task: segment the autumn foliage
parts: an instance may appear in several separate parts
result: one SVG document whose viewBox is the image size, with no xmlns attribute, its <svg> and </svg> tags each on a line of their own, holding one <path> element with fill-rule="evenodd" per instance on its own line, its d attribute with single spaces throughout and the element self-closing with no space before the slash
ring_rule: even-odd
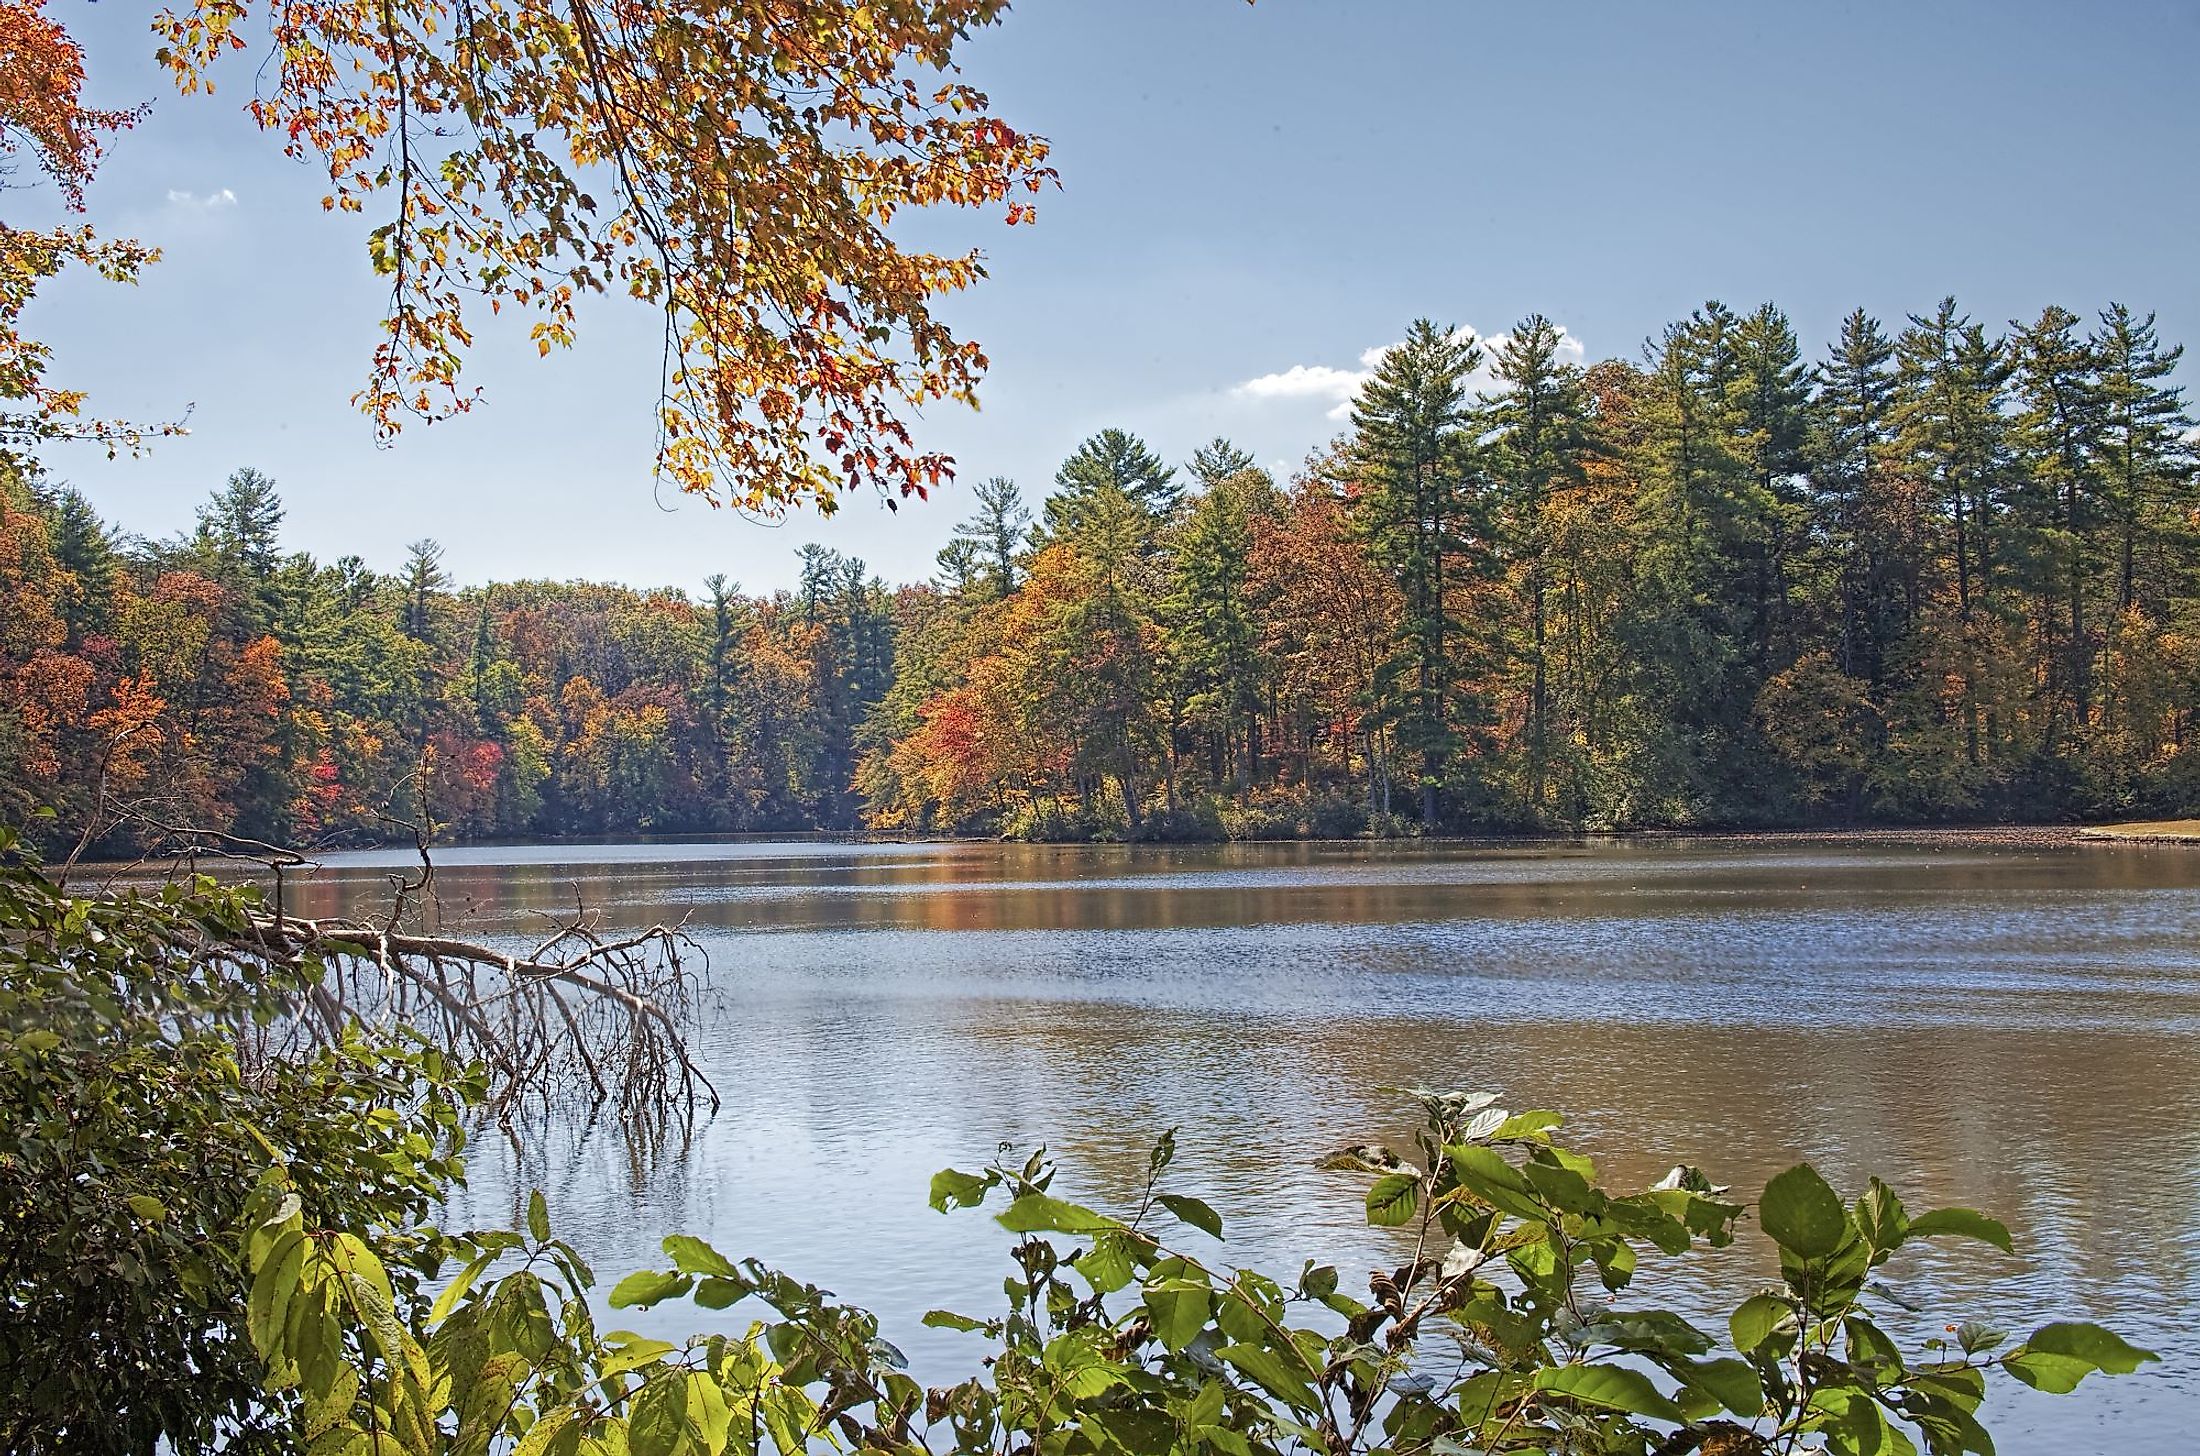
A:
<svg viewBox="0 0 2200 1456">
<path fill-rule="evenodd" d="M 64 213 L 82 213 L 87 187 L 112 135 L 136 124 L 144 109 L 100 109 L 84 104 L 85 69 L 82 51 L 41 0 L 0 0 L 0 190 L 28 185 L 15 175 L 16 161 L 27 157 L 36 173 L 57 188 Z M 89 226 L 76 223 L 29 229 L 0 222 L 0 446 L 22 446 L 50 439 L 95 439 L 114 445 L 136 443 L 146 432 L 140 427 L 83 418 L 84 391 L 48 383 L 49 347 L 21 332 L 20 317 L 42 282 L 73 265 L 87 268 L 114 282 L 130 282 L 158 253 L 133 241 L 103 239 Z"/>
<path fill-rule="evenodd" d="M 185 93 L 209 88 L 230 51 L 257 71 L 251 113 L 293 155 L 326 168 L 328 209 L 375 215 L 370 254 L 390 285 L 390 304 L 360 403 L 383 435 L 472 407 L 462 365 L 483 311 L 520 314 L 542 354 L 573 343 L 588 295 L 621 294 L 663 313 L 665 349 L 658 464 L 681 488 L 757 512 L 808 501 L 827 511 L 851 488 L 921 496 L 951 473 L 951 461 L 914 443 L 904 415 L 933 400 L 969 400 L 987 360 L 932 313 L 934 300 L 983 276 L 979 251 L 939 254 L 902 246 L 891 227 L 906 208 L 1002 206 L 1009 224 L 1032 218 L 1033 197 L 1050 179 L 1046 142 L 1005 125 L 954 71 L 955 47 L 1006 11 L 1005 0 L 650 0 L 470 4 L 447 0 L 201 0 L 159 15 L 160 57 Z"/>
</svg>

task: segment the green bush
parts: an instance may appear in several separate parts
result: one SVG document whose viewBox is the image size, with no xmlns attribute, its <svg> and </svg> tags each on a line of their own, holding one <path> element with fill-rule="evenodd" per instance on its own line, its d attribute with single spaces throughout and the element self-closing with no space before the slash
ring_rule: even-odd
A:
<svg viewBox="0 0 2200 1456">
<path fill-rule="evenodd" d="M 253 893 L 199 884 L 113 898 L 74 898 L 59 891 L 0 830 L 0 1448 L 12 1452 L 258 1451 L 294 1449 L 290 1404 L 266 1397 L 262 1363 L 243 1335 L 250 1280 L 241 1247 L 247 1199 L 266 1168 L 280 1166 L 314 1228 L 349 1230 L 376 1249 L 403 1290 L 417 1287 L 423 1220 L 459 1175 L 459 1105 L 479 1084 L 450 1074 L 438 1052 L 417 1043 L 372 1044 L 353 1037 L 304 1053 L 286 1045 L 280 1011 L 301 987 L 220 952 Z"/>
<path fill-rule="evenodd" d="M 425 1319 L 404 1319 L 367 1244 L 305 1223 L 279 1177 L 263 1192 L 254 1243 L 253 1337 L 268 1358 L 272 1385 L 300 1402 L 301 1433 L 341 1450 L 478 1451 L 511 1442 L 518 1451 L 797 1456 L 829 1446 L 883 1452 L 963 1451 L 1115 1456 L 1528 1452 L 1599 1456 L 1826 1451 L 1852 1456 L 1993 1451 L 1979 1414 L 1997 1375 L 2063 1394 L 2094 1372 L 2127 1373 L 2154 1357 L 2091 1323 L 2051 1322 L 2019 1341 L 1968 1323 L 1907 1350 L 1872 1308 L 1874 1272 L 1917 1239 L 1969 1238 L 2008 1248 L 2003 1226 L 1965 1208 L 1911 1215 L 1881 1182 L 1845 1203 L 1806 1165 L 1779 1174 L 1748 1207 L 1685 1167 L 1640 1193 L 1604 1191 L 1589 1160 L 1553 1141 L 1557 1114 L 1490 1107 L 1491 1098 L 1417 1093 L 1426 1115 L 1418 1166 L 1390 1155 L 1369 1159 L 1368 1222 L 1399 1230 L 1407 1262 L 1371 1278 L 1367 1301 L 1345 1293 L 1335 1267 L 1311 1262 L 1285 1277 L 1217 1265 L 1205 1253 L 1224 1225 L 1206 1202 L 1160 1188 L 1175 1139 L 1161 1138 L 1138 1206 L 1117 1217 L 1056 1198 L 1045 1158 L 935 1177 L 931 1202 L 941 1210 L 1000 1202 L 996 1222 L 1014 1236 L 1004 1309 L 978 1316 L 935 1310 L 925 1323 L 975 1335 L 983 1372 L 950 1387 L 920 1387 L 870 1316 L 792 1278 L 681 1235 L 664 1241 L 671 1267 L 629 1274 L 609 1295 L 615 1309 L 690 1297 L 725 1328 L 678 1343 L 595 1327 L 587 1266 L 552 1234 L 538 1193 L 525 1232 L 465 1235 L 444 1245 L 450 1279 Z M 1781 1281 L 1745 1299 L 1715 1331 L 1649 1301 L 1612 1307 L 1591 1292 L 1629 1293 L 1645 1265 L 1728 1246 L 1748 1220 L 1778 1247 Z"/>
</svg>

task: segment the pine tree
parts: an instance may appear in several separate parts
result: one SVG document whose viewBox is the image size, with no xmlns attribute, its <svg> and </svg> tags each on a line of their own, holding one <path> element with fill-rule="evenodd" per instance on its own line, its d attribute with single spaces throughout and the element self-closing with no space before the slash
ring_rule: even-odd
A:
<svg viewBox="0 0 2200 1456">
<path fill-rule="evenodd" d="M 2192 595 L 2196 466 L 2192 418 L 2185 408 L 2182 388 L 2170 383 L 2184 353 L 2183 346 L 2162 348 L 2152 312 L 2140 318 L 2123 304 L 2112 304 L 2101 316 L 2101 326 L 2092 339 L 2101 414 L 2098 469 L 2106 508 L 2114 523 L 2115 605 L 2119 612 L 2142 606 L 2159 620 L 2167 617 L 2170 597 Z"/>
<path fill-rule="evenodd" d="M 1821 540 L 1830 554 L 1835 585 L 1835 660 L 1843 673 L 1883 683 L 1891 649 L 1916 619 L 1922 582 L 1915 549 L 1916 525 L 1892 479 L 1893 408 L 1896 388 L 1892 367 L 1895 349 L 1877 321 L 1858 308 L 1843 320 L 1841 335 L 1817 369 L 1810 471 L 1812 502 Z"/>
<path fill-rule="evenodd" d="M 1233 780 L 1241 790 L 1253 780 L 1259 754 L 1258 724 L 1266 673 L 1258 653 L 1262 624 L 1249 585 L 1255 516 L 1274 514 L 1279 504 L 1272 481 L 1263 472 L 1244 465 L 1214 480 L 1195 501 L 1175 539 L 1169 597 L 1164 604 L 1185 720 L 1208 737 L 1210 781 Z"/>
<path fill-rule="evenodd" d="M 285 514 L 274 481 L 251 467 L 241 468 L 199 508 L 192 545 L 211 576 L 229 590 L 234 598 L 236 618 L 228 629 L 240 640 L 269 633 L 282 616 L 282 603 L 271 585 L 281 562 L 280 527 Z"/>
<path fill-rule="evenodd" d="M 1545 515 L 1553 493 L 1579 486 L 1595 447 L 1589 397 L 1579 368 L 1558 359 L 1564 332 L 1537 313 L 1517 324 L 1496 352 L 1492 373 L 1503 388 L 1487 402 L 1486 419 L 1492 448 L 1491 465 L 1499 500 L 1499 538 L 1516 567 L 1527 640 L 1520 650 L 1529 672 L 1525 734 L 1527 749 L 1526 795 L 1530 809 L 1540 816 L 1547 808 L 1551 729 L 1548 638 L 1550 561 Z"/>
<path fill-rule="evenodd" d="M 59 606 L 71 651 L 81 646 L 86 635 L 106 631 L 111 621 L 115 586 L 121 564 L 112 533 L 80 490 L 65 486 L 46 496 L 54 563 L 70 577 Z"/>
<path fill-rule="evenodd" d="M 1956 580 L 1959 616 L 1967 623 L 1975 607 L 1993 592 L 1995 522 L 2008 491 L 2010 473 L 2006 422 L 2002 408 L 2011 371 L 2005 348 L 1959 311 L 1951 296 L 1931 316 L 1914 316 L 1896 342 L 1898 387 L 1894 415 L 1901 455 L 1929 484 L 1951 530 L 1950 554 Z"/>
<path fill-rule="evenodd" d="M 1032 520 L 1014 480 L 996 475 L 975 487 L 976 509 L 971 517 L 956 527 L 950 551 L 957 546 L 967 548 L 955 560 L 964 567 L 964 574 L 975 582 L 981 574 L 991 599 L 1006 598 L 1016 586 L 1016 559 L 1022 548 Z M 941 555 L 942 568 L 950 568 L 945 551 Z"/>
<path fill-rule="evenodd" d="M 1110 488 L 1124 493 L 1157 524 L 1172 517 L 1182 496 L 1173 471 L 1138 436 L 1111 427 L 1087 439 L 1056 472 L 1057 493 L 1046 500 L 1043 512 L 1045 538 L 1053 542 L 1074 535 L 1098 494 Z"/>
<path fill-rule="evenodd" d="M 1155 617 L 1155 523 L 1146 506 L 1110 481 L 1093 488 L 1072 534 L 1042 554 L 1062 561 L 1040 638 L 1026 659 L 1031 672 L 1024 685 L 1027 696 L 1047 703 L 1042 712 L 1084 790 L 1114 779 L 1132 832 L 1143 825 L 1144 783 L 1167 747 L 1156 709 L 1161 698 L 1160 633 Z"/>
<path fill-rule="evenodd" d="M 1219 436 L 1197 449 L 1186 467 L 1205 489 L 1212 490 L 1218 483 L 1255 466 L 1255 458 L 1223 437 Z"/>
<path fill-rule="evenodd" d="M 1644 804 L 1676 822 L 1720 817 L 1762 797 L 1762 786 L 1751 782 L 1753 709 L 1767 672 L 1762 637 L 1766 596 L 1761 574 L 1769 549 L 1774 501 L 1761 482 L 1738 404 L 1745 376 L 1736 346 L 1737 319 L 1715 302 L 1670 327 L 1648 351 L 1633 454 L 1639 483 L 1637 514 L 1641 524 L 1626 623 L 1633 691 L 1657 713 L 1656 725 L 1630 748 Z"/>
<path fill-rule="evenodd" d="M 250 466 L 235 471 L 198 512 L 198 531 L 213 542 L 221 555 L 238 563 L 252 580 L 263 581 L 274 573 L 280 559 L 279 534 L 284 512 L 274 481 Z"/>
<path fill-rule="evenodd" d="M 1768 302 L 1733 326 L 1733 347 L 1737 373 L 1729 397 L 1737 453 L 1750 464 L 1756 488 L 1754 506 L 1763 513 L 1763 530 L 1753 533 L 1745 549 L 1743 567 L 1751 596 L 1747 634 L 1754 651 L 1757 676 L 1767 678 L 1798 651 L 1788 609 L 1792 558 L 1806 540 L 1809 519 L 1804 482 L 1810 421 L 1809 371 L 1790 321 L 1778 308 Z"/>
<path fill-rule="evenodd" d="M 399 578 L 404 597 L 400 621 L 403 634 L 417 643 L 432 644 L 437 636 L 433 607 L 435 595 L 449 588 L 452 580 L 442 566 L 444 548 L 431 537 L 409 542 L 407 559 Z"/>
<path fill-rule="evenodd" d="M 2014 380 L 2019 409 L 2014 422 L 2014 442 L 2024 461 L 2023 486 L 2017 502 L 2039 537 L 2038 588 L 2042 601 L 2059 598 L 2058 611 L 2043 608 L 2039 615 L 2048 694 L 2060 702 L 2067 724 L 2082 728 L 2090 717 L 2092 642 L 2085 605 L 2094 539 L 2102 512 L 2096 468 L 2105 419 L 2091 343 L 2079 333 L 2081 319 L 2069 310 L 2051 305 L 2031 326 L 2013 325 Z M 2055 639 L 2059 626 L 2062 638 L 2058 662 Z"/>
<path fill-rule="evenodd" d="M 1996 739 L 1994 700 L 1980 691 L 1987 653 L 1984 614 L 2000 610 L 1998 537 L 2011 488 L 2012 467 L 2004 403 L 2012 369 L 2005 346 L 1959 311 L 1953 298 L 1945 298 L 1931 316 L 1914 316 L 1896 342 L 1898 388 L 1893 412 L 1897 450 L 1906 467 L 1915 473 L 1948 531 L 1946 556 L 1955 589 L 1955 622 L 1937 643 L 1943 675 L 1952 671 L 1958 680 L 1956 714 L 1960 721 L 1966 761 L 1975 766 L 1982 761 L 1981 725 L 1985 718 L 1987 748 Z"/>
<path fill-rule="evenodd" d="M 1491 575 L 1491 495 L 1469 422 L 1466 383 L 1483 358 L 1474 336 L 1421 319 L 1412 324 L 1405 342 L 1387 351 L 1353 404 L 1354 462 L 1359 479 L 1356 519 L 1379 563 L 1396 574 L 1406 603 L 1399 644 L 1378 678 L 1379 711 L 1395 727 L 1399 743 L 1419 760 L 1420 816 L 1427 831 L 1437 828 L 1439 792 L 1453 781 L 1457 760 L 1488 720 L 1486 707 L 1469 685 L 1486 662 L 1459 615 L 1467 589 Z"/>
</svg>

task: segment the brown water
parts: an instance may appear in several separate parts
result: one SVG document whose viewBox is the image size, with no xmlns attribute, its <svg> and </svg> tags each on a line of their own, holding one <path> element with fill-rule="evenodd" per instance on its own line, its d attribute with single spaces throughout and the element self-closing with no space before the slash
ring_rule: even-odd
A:
<svg viewBox="0 0 2200 1456">
<path fill-rule="evenodd" d="M 2056 1317 L 2095 1317 L 2162 1353 L 2165 1363 L 2057 1401 L 2002 1381 L 1986 1412 L 2005 1452 L 2200 1450 L 2200 1345 L 2188 1313 L 2200 1299 L 2200 850 L 2137 846 L 1698 841 L 1420 847 L 1334 845 L 1145 849 L 976 845 L 649 845 L 453 850 L 440 856 L 439 887 L 479 935 L 520 928 L 581 898 L 624 925 L 687 916 L 713 963 L 703 1057 L 727 1104 L 685 1147 L 638 1166 L 610 1128 L 557 1127 L 524 1162 L 485 1139 L 460 1218 L 510 1219 L 513 1189 L 541 1183 L 561 1223 L 610 1278 L 654 1259 L 656 1237 L 680 1229 L 769 1260 L 875 1309 L 927 1378 L 960 1373 L 971 1346 L 916 1324 L 928 1307 L 988 1311 L 1005 1268 L 1003 1239 L 980 1216 L 931 1214 L 925 1185 L 940 1166 L 978 1167 L 1002 1143 L 1048 1143 L 1064 1161 L 1063 1191 L 1104 1205 L 1130 1196 L 1155 1132 L 1179 1126 L 1178 1187 L 1207 1196 L 1230 1220 L 1229 1261 L 1292 1271 L 1310 1255 L 1362 1270 L 1389 1252 L 1363 1225 L 1355 1179 L 1315 1169 L 1316 1154 L 1345 1142 L 1403 1139 L 1411 1123 L 1386 1084 L 1499 1089 L 1509 1106 L 1559 1108 L 1614 1184 L 1638 1184 L 1691 1161 L 1746 1194 L 1801 1157 L 1845 1187 L 1879 1173 L 1912 1207 L 1972 1204 L 2007 1220 L 2020 1252 L 1941 1244 L 1892 1268 L 1925 1330 L 1974 1313 L 2015 1328 Z M 1698 1307 L 1751 1286 L 1766 1267 L 1743 1255 L 1644 1267 L 1635 1295 Z M 315 910 L 370 904 L 395 856 L 335 856 L 309 892 Z M 704 1329 L 712 1315 L 671 1311 L 658 1327 Z"/>
</svg>

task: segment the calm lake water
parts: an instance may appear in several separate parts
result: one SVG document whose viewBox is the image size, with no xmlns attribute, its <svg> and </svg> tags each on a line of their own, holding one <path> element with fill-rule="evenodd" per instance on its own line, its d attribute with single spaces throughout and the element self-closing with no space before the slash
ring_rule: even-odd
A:
<svg viewBox="0 0 2200 1456">
<path fill-rule="evenodd" d="M 623 925 L 686 917 L 712 962 L 700 1044 L 725 1110 L 646 1165 L 606 1126 L 557 1125 L 519 1158 L 491 1138 L 476 1143 L 474 1186 L 452 1221 L 509 1222 L 530 1183 L 609 1282 L 657 1258 L 656 1238 L 684 1230 L 777 1264 L 875 1310 L 926 1379 L 961 1375 L 972 1338 L 920 1329 L 927 1308 L 990 1312 L 1006 1269 L 1005 1238 L 980 1214 L 934 1215 L 924 1201 L 931 1173 L 1044 1141 L 1064 1164 L 1057 1191 L 1108 1207 L 1133 1196 L 1154 1134 L 1180 1127 L 1175 1187 L 1207 1197 L 1230 1222 L 1226 1260 L 1293 1272 L 1307 1256 L 1336 1261 L 1351 1288 L 1396 1252 L 1363 1225 L 1358 1178 L 1316 1169 L 1318 1154 L 1349 1141 L 1406 1142 L 1413 1120 L 1385 1085 L 1497 1089 L 1511 1108 L 1558 1108 L 1613 1183 L 1639 1186 L 1688 1161 L 1745 1194 L 1804 1157 L 1848 1190 L 1876 1172 L 1918 1209 L 1965 1203 L 2005 1219 L 2019 1254 L 1945 1240 L 1892 1266 L 1923 1330 L 1977 1314 L 2018 1329 L 2054 1317 L 2093 1316 L 2164 1355 L 2164 1364 L 2054 1400 L 2001 1380 L 1986 1412 L 2005 1452 L 2192 1451 L 2200 1416 L 2200 929 L 2200 850 L 2133 846 L 1708 840 L 1530 845 L 1118 847 L 676 844 L 453 849 L 439 854 L 439 888 L 473 934 L 520 930 L 581 899 Z M 1634 1294 L 1693 1307 L 1748 1291 L 1770 1266 L 1754 1233 L 1742 1252 L 1642 1267 Z M 333 855 L 307 893 L 315 912 L 372 904 L 397 855 Z M 716 1316 L 689 1308 L 646 1317 L 657 1332 L 705 1329 Z"/>
</svg>

